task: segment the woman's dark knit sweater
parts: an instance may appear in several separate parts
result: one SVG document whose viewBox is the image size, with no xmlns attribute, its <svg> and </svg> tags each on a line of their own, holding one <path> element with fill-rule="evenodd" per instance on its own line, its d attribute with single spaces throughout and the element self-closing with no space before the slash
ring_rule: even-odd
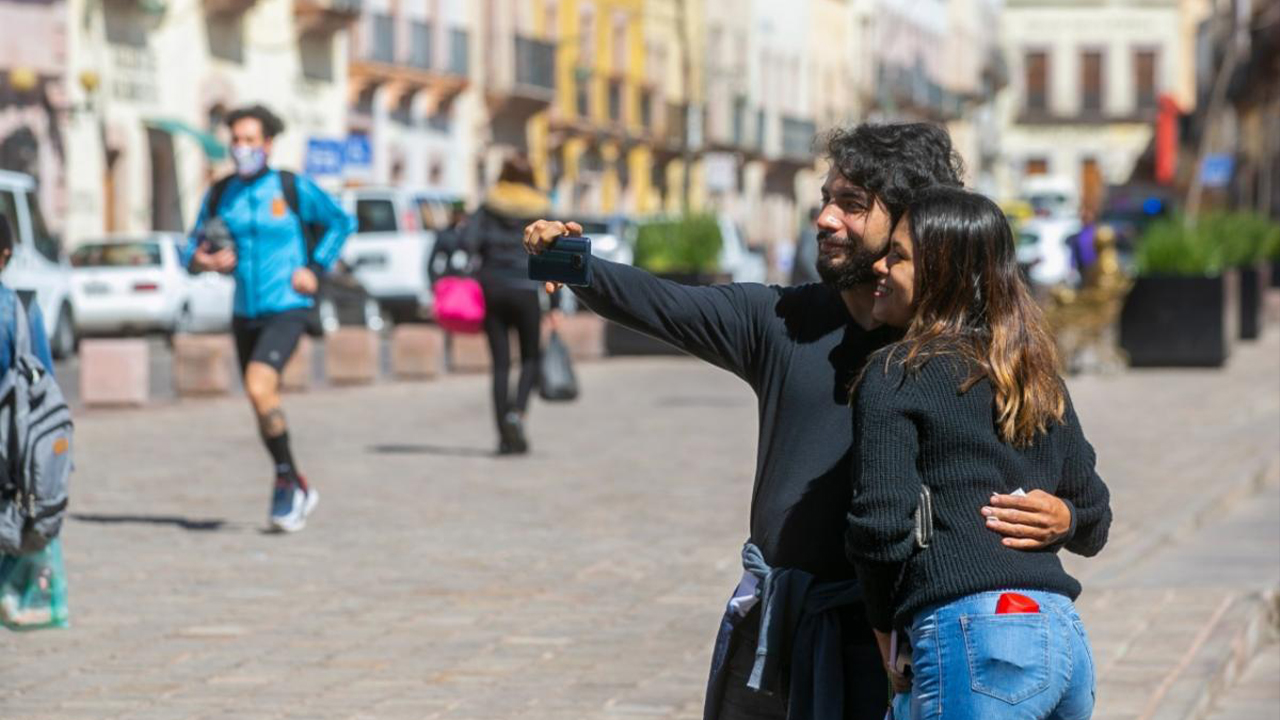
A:
<svg viewBox="0 0 1280 720">
<path fill-rule="evenodd" d="M 959 390 L 968 370 L 956 356 L 934 357 L 916 371 L 906 371 L 898 360 L 886 364 L 886 350 L 873 355 L 854 399 L 853 497 L 845 546 L 862 582 L 870 621 L 879 630 L 908 626 L 916 612 L 929 605 L 984 591 L 1017 588 L 1051 591 L 1077 598 L 1081 585 L 1064 571 L 1054 548 L 1036 553 L 1003 547 L 1000 535 L 985 528 L 979 512 L 993 494 L 1039 489 L 1059 497 L 1071 507 L 1075 529 L 1065 548 L 1088 557 L 1098 553 L 1106 542 L 1111 519 L 1108 488 L 1095 472 L 1095 452 L 1084 436 L 1069 397 L 1064 420 L 1036 438 L 1030 447 L 1016 448 L 1002 440 L 996 428 L 992 385 L 984 379 L 962 394 Z M 934 535 L 928 548 L 916 549 L 914 518 L 923 484 L 931 490 L 934 508 Z"/>
</svg>

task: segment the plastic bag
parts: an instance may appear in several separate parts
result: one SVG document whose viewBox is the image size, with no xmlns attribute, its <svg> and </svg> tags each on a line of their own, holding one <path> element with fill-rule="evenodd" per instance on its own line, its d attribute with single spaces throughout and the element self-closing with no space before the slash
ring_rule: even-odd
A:
<svg viewBox="0 0 1280 720">
<path fill-rule="evenodd" d="M 552 332 L 549 339 L 541 360 L 539 391 L 542 398 L 548 401 L 570 401 L 578 398 L 579 390 L 569 351 L 567 347 L 556 332 Z"/>
<path fill-rule="evenodd" d="M 66 577 L 60 538 L 55 538 L 41 551 L 20 555 L 0 555 L 0 623 L 11 629 L 22 630 L 56 627 L 67 627 L 69 623 Z"/>
</svg>

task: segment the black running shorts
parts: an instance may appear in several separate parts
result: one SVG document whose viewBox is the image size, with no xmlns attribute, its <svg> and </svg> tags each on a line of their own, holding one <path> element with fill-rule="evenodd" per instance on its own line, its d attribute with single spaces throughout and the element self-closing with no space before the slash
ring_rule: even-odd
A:
<svg viewBox="0 0 1280 720">
<path fill-rule="evenodd" d="M 251 362 L 265 363 L 280 373 L 295 351 L 302 335 L 307 331 L 310 309 L 297 309 L 255 318 L 233 317 L 232 328 L 242 375 Z"/>
</svg>

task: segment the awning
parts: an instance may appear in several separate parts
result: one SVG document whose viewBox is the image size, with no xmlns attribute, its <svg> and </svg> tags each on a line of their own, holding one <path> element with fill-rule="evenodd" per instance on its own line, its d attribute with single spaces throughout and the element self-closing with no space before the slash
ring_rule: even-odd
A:
<svg viewBox="0 0 1280 720">
<path fill-rule="evenodd" d="M 214 161 L 223 160 L 227 155 L 227 147 L 212 134 L 176 119 L 159 119 L 144 121 L 146 126 L 172 135 L 185 134 L 193 138 L 199 143 L 207 158 Z"/>
</svg>

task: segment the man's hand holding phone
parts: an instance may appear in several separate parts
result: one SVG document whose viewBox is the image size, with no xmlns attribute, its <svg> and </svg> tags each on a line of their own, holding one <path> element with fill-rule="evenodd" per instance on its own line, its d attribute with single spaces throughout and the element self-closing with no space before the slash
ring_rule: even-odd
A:
<svg viewBox="0 0 1280 720">
<path fill-rule="evenodd" d="M 552 246 L 560 237 L 581 237 L 583 232 L 582 225 L 572 221 L 564 222 L 549 220 L 538 220 L 525 227 L 523 241 L 526 250 L 532 255 L 540 255 Z M 550 294 L 559 290 L 562 284 L 548 281 L 545 285 L 546 291 Z"/>
<path fill-rule="evenodd" d="M 531 255 L 529 262 L 529 275 L 531 279 L 545 281 L 549 292 L 553 292 L 563 284 L 582 286 L 589 285 L 591 281 L 591 258 L 590 239 L 582 236 L 582 227 L 576 223 L 563 223 L 542 220 L 536 222 L 525 228 L 524 241 L 526 249 Z"/>
</svg>

